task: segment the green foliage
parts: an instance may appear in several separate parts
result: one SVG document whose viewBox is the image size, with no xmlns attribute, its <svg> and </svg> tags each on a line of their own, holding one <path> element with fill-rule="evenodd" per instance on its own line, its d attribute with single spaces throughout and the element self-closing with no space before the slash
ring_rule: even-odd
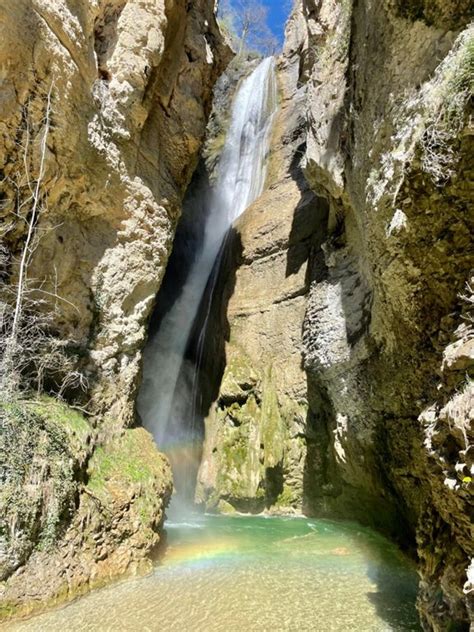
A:
<svg viewBox="0 0 474 632">
<path fill-rule="evenodd" d="M 0 402 L 0 446 L 1 476 L 4 482 L 0 491 L 0 503 L 3 509 L 0 519 L 0 535 L 7 544 L 7 558 L 1 570 L 0 575 L 5 576 L 25 560 L 35 546 L 41 549 L 49 549 L 56 541 L 60 532 L 74 509 L 78 484 L 75 473 L 81 461 L 85 459 L 91 430 L 86 420 L 78 413 L 52 398 L 43 397 L 38 400 L 7 402 Z"/>
</svg>

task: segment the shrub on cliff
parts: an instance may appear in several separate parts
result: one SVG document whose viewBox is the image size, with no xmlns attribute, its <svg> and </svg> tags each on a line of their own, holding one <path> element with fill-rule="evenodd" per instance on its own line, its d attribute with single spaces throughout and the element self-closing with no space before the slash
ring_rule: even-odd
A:
<svg viewBox="0 0 474 632">
<path fill-rule="evenodd" d="M 460 37 L 456 45 L 438 69 L 432 82 L 427 85 L 425 97 L 425 130 L 421 141 L 423 170 L 431 175 L 436 182 L 443 183 L 455 174 L 456 152 L 453 146 L 453 142 L 461 131 L 465 124 L 468 104 L 474 93 L 474 26 L 466 30 Z"/>
</svg>

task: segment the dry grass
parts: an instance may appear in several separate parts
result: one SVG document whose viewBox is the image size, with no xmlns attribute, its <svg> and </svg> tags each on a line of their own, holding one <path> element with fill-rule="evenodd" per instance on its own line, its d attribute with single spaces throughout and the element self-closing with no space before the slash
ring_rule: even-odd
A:
<svg viewBox="0 0 474 632">
<path fill-rule="evenodd" d="M 425 104 L 425 130 L 421 140 L 422 156 L 422 167 L 437 183 L 442 184 L 454 175 L 456 164 L 456 151 L 453 142 L 466 124 L 466 110 L 474 91 L 474 27 L 470 27 L 462 34 L 453 49 L 438 68 L 432 81 L 425 87 L 423 97 Z"/>
</svg>

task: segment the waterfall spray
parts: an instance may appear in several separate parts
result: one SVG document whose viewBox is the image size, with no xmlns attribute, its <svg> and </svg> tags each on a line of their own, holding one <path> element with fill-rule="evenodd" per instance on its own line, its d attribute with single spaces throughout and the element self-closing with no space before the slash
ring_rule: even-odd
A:
<svg viewBox="0 0 474 632">
<path fill-rule="evenodd" d="M 219 164 L 217 182 L 212 193 L 202 241 L 180 295 L 163 319 L 155 336 L 149 341 L 144 354 L 144 377 L 138 400 L 138 410 L 144 425 L 154 436 L 159 448 L 170 456 L 179 493 L 179 469 L 186 469 L 186 460 L 196 455 L 191 446 L 195 440 L 192 425 L 194 390 L 197 383 L 196 377 L 197 367 L 191 367 L 194 374 L 188 386 L 177 388 L 187 346 L 205 290 L 232 224 L 262 192 L 266 176 L 266 160 L 269 150 L 272 123 L 277 104 L 277 94 L 274 58 L 267 58 L 243 81 L 236 95 L 232 109 L 231 123 Z M 211 287 L 209 303 L 200 338 L 203 342 L 213 292 Z"/>
</svg>

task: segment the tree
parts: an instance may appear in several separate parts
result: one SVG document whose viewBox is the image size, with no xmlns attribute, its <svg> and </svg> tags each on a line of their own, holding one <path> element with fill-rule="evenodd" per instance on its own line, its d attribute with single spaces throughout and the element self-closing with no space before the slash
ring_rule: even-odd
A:
<svg viewBox="0 0 474 632">
<path fill-rule="evenodd" d="M 21 127 L 16 131 L 16 143 L 19 153 L 18 168 L 1 182 L 4 202 L 9 199 L 11 208 L 9 215 L 12 220 L 2 225 L 0 248 L 0 394 L 3 399 L 15 399 L 19 393 L 23 375 L 27 371 L 38 390 L 42 390 L 47 375 L 55 375 L 59 397 L 70 387 L 84 390 L 86 383 L 84 376 L 76 369 L 77 359 L 68 351 L 68 342 L 54 336 L 54 325 L 59 313 L 59 303 L 66 300 L 58 295 L 56 288 L 46 289 L 44 280 L 33 278 L 30 273 L 30 264 L 41 237 L 39 222 L 47 204 L 47 193 L 44 185 L 48 148 L 48 139 L 51 129 L 52 99 L 53 83 L 41 104 L 43 112 L 38 122 L 38 112 L 32 115 L 29 108 L 34 109 L 28 101 L 23 110 Z M 15 257 L 6 245 L 6 238 L 9 232 L 22 234 L 19 257 Z"/>
<path fill-rule="evenodd" d="M 257 0 L 224 0 L 220 3 L 219 10 L 219 17 L 225 28 L 230 34 L 232 39 L 237 42 L 238 55 L 242 55 L 244 52 L 253 51 L 257 51 L 266 55 L 271 55 L 276 52 L 278 45 L 278 41 L 268 25 L 268 8 Z"/>
</svg>

